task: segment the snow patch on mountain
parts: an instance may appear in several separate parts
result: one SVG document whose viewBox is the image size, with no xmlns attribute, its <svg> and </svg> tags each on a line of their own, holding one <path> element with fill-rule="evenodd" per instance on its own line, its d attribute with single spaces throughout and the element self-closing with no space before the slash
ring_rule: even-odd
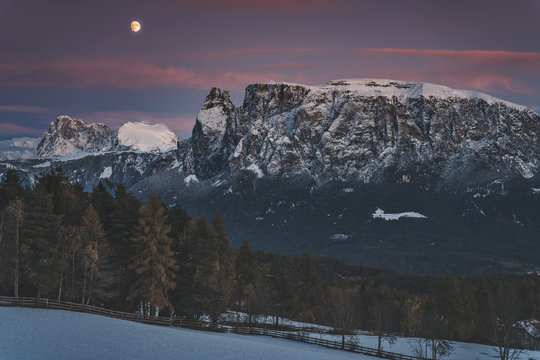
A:
<svg viewBox="0 0 540 360">
<path fill-rule="evenodd" d="M 390 213 L 385 213 L 382 209 L 378 208 L 375 211 L 372 215 L 373 218 L 380 218 L 386 220 L 386 221 L 391 220 L 398 220 L 401 218 L 428 218 L 420 213 L 414 212 Z"/>
<path fill-rule="evenodd" d="M 223 120 L 226 116 L 221 107 L 212 107 L 214 108 L 205 109 L 200 111 L 197 117 L 198 121 L 202 124 L 203 132 L 206 134 L 210 132 L 225 133 L 225 123 Z"/>
<path fill-rule="evenodd" d="M 264 174 L 262 170 L 261 170 L 257 164 L 253 163 L 254 164 L 249 165 L 246 169 L 256 174 L 257 178 L 260 178 L 264 176 Z"/>
<path fill-rule="evenodd" d="M 99 178 L 100 179 L 109 179 L 111 177 L 112 173 L 112 167 L 108 166 L 110 167 L 105 167 L 105 168 L 101 174 Z"/>
<path fill-rule="evenodd" d="M 51 166 L 51 162 L 49 161 L 44 162 L 39 164 L 34 165 L 33 168 L 46 168 Z"/>
<path fill-rule="evenodd" d="M 128 122 L 121 126 L 118 131 L 118 141 L 120 146 L 131 150 L 147 152 L 162 152 L 176 148 L 178 138 L 165 124 L 149 122 L 150 121 L 141 121 L 139 122 Z"/>
<path fill-rule="evenodd" d="M 195 184 L 193 183 L 198 183 L 199 181 L 196 175 L 192 174 L 193 175 L 190 175 L 185 178 L 184 177 L 184 182 L 186 185 Z"/>
</svg>

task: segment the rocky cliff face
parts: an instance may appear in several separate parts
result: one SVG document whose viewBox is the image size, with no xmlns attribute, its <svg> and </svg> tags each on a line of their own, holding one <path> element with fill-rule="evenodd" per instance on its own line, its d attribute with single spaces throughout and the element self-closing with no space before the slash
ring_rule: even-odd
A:
<svg viewBox="0 0 540 360">
<path fill-rule="evenodd" d="M 437 187 L 472 185 L 489 181 L 517 177 L 531 178 L 538 173 L 540 166 L 540 117 L 529 109 L 493 98 L 485 94 L 458 90 L 431 84 L 383 80 L 340 80 L 318 87 L 289 84 L 255 84 L 247 87 L 243 106 L 238 108 L 233 105 L 227 93 L 213 88 L 199 113 L 190 143 L 179 154 L 185 173 L 194 173 L 200 179 L 208 178 L 225 171 L 252 169 L 267 176 L 288 177 L 308 177 L 322 183 L 334 180 L 370 183 L 411 181 Z"/>
<path fill-rule="evenodd" d="M 109 127 L 103 124 L 90 124 L 78 119 L 73 119 L 63 114 L 50 124 L 48 131 L 44 134 L 41 141 L 37 147 L 37 155 L 42 157 L 57 156 L 82 152 L 101 152 L 110 151 L 115 148 L 117 140 L 115 131 Z"/>
</svg>

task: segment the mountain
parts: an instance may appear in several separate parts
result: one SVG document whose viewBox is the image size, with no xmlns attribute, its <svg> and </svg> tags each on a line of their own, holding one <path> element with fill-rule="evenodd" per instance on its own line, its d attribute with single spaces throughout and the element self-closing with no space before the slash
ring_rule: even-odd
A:
<svg viewBox="0 0 540 360">
<path fill-rule="evenodd" d="M 258 84 L 247 86 L 243 107 L 235 108 L 226 92 L 213 89 L 208 96 L 198 116 L 191 141 L 185 154 L 183 166 L 186 173 L 193 172 L 199 179 L 214 176 L 224 171 L 233 171 L 250 168 L 259 175 L 283 177 L 306 177 L 320 183 L 337 180 L 370 183 L 410 181 L 435 188 L 472 186 L 489 181 L 519 177 L 530 178 L 539 172 L 539 144 L 540 125 L 539 116 L 530 110 L 480 93 L 460 91 L 437 85 L 383 80 L 339 80 L 317 87 L 289 84 Z"/>
<path fill-rule="evenodd" d="M 122 125 L 118 131 L 118 141 L 119 147 L 129 150 L 132 150 L 146 152 L 161 152 L 176 148 L 178 140 L 178 138 L 165 124 L 161 124 L 144 121 L 138 122 L 128 122 Z"/>
<path fill-rule="evenodd" d="M 43 157 L 58 156 L 82 152 L 101 152 L 112 151 L 116 146 L 116 132 L 111 128 L 103 124 L 90 124 L 78 119 L 73 119 L 66 115 L 60 115 L 55 121 L 51 123 L 48 130 L 43 136 L 41 141 L 37 147 L 37 155 Z"/>
<path fill-rule="evenodd" d="M 55 121 L 51 123 L 48 130 L 43 136 L 37 147 L 36 154 L 40 157 L 55 157 L 68 155 L 128 151 L 155 152 L 161 152 L 176 148 L 178 137 L 164 124 L 153 123 L 148 121 L 128 122 L 122 125 L 117 131 L 103 124 L 90 124 L 78 119 L 73 119 L 66 115 L 61 115 Z"/>
<path fill-rule="evenodd" d="M 283 83 L 249 84 L 241 107 L 233 105 L 228 92 L 214 88 L 208 94 L 197 117 L 191 138 L 178 141 L 176 148 L 161 152 L 129 151 L 129 146 L 118 144 L 115 151 L 59 158 L 33 159 L 0 163 L 0 174 L 8 167 L 18 168 L 29 183 L 42 171 L 61 166 L 66 174 L 89 190 L 100 181 L 122 182 L 142 200 L 156 191 L 167 204 L 181 203 L 193 215 L 223 215 L 234 245 L 247 236 L 255 248 L 290 254 L 305 250 L 355 263 L 398 270 L 438 274 L 441 269 L 463 275 L 490 272 L 527 272 L 540 270 L 540 245 L 536 239 L 540 229 L 540 116 L 527 108 L 476 92 L 457 90 L 434 84 L 386 80 L 359 79 L 332 81 L 320 87 Z M 55 135 L 50 129 L 41 142 Z M 59 149 L 65 148 L 59 140 Z"/>
</svg>

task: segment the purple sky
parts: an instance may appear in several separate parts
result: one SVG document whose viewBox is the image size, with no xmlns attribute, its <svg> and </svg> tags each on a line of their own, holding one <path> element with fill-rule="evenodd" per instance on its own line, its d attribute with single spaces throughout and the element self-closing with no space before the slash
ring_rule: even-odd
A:
<svg viewBox="0 0 540 360">
<path fill-rule="evenodd" d="M 370 77 L 434 82 L 452 87 L 478 90 L 540 110 L 540 0 L 472 0 L 462 1 L 408 0 L 151 0 L 0 0 L 0 139 L 22 136 L 39 136 L 59 114 L 67 114 L 91 122 L 101 122 L 117 127 L 127 120 L 144 119 L 163 122 L 181 136 L 189 136 L 197 113 L 209 89 L 214 86 L 230 90 L 236 104 L 241 105 L 244 89 L 249 83 L 274 80 L 320 85 L 332 79 Z M 130 30 L 131 20 L 140 20 L 143 29 L 137 34 Z"/>
</svg>

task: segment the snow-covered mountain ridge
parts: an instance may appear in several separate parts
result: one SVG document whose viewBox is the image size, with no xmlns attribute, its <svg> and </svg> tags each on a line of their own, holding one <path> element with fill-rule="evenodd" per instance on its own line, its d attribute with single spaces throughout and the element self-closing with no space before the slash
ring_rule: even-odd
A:
<svg viewBox="0 0 540 360">
<path fill-rule="evenodd" d="M 362 79 L 358 80 L 338 80 L 319 87 L 284 83 L 265 83 L 249 85 L 246 89 L 243 107 L 235 107 L 226 91 L 213 89 L 207 97 L 197 118 L 191 139 L 180 144 L 179 157 L 184 173 L 196 175 L 198 179 L 210 178 L 222 173 L 251 168 L 260 170 L 264 175 L 282 177 L 308 177 L 320 183 L 337 180 L 371 183 L 411 181 L 439 188 L 451 186 L 474 185 L 497 179 L 508 179 L 516 176 L 530 178 L 539 172 L 540 164 L 540 116 L 527 108 L 500 100 L 482 93 L 454 89 L 432 84 L 385 80 Z"/>
<path fill-rule="evenodd" d="M 125 123 L 119 128 L 118 132 L 106 125 L 94 123 L 87 123 L 79 119 L 74 119 L 66 115 L 60 115 L 55 121 L 51 123 L 47 132 L 46 131 L 37 147 L 36 154 L 40 157 L 54 157 L 77 154 L 113 152 L 124 151 L 161 152 L 176 148 L 178 137 L 164 124 L 159 124 L 146 121 Z"/>
</svg>

